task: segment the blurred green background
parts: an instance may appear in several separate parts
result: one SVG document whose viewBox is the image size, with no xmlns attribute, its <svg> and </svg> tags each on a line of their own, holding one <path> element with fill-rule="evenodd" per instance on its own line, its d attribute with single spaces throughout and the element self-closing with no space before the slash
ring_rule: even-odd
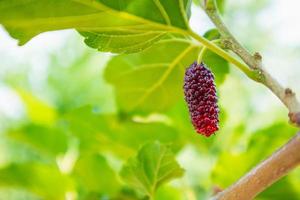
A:
<svg viewBox="0 0 300 200">
<path fill-rule="evenodd" d="M 232 67 L 226 77 L 218 77 L 218 85 L 219 104 L 221 108 L 221 129 L 216 135 L 206 138 L 196 134 L 192 128 L 182 94 L 177 94 L 182 98 L 164 112 L 131 115 L 119 107 L 116 101 L 116 89 L 107 76 L 123 66 L 117 66 L 110 60 L 114 55 L 106 53 L 101 53 L 84 45 L 82 37 L 74 31 L 70 30 L 45 33 L 40 35 L 21 48 L 2 28 L 0 34 L 0 194 L 0 200 L 32 200 L 43 199 L 47 200 L 60 199 L 72 200 L 81 199 L 91 200 L 102 199 L 130 200 L 145 199 L 143 192 L 137 185 L 127 184 L 125 172 L 119 173 L 129 158 L 135 157 L 137 153 L 142 157 L 144 143 L 164 151 L 164 144 L 169 145 L 179 164 L 184 170 L 184 176 L 161 186 L 155 194 L 155 199 L 194 200 L 208 199 L 215 187 L 226 188 L 272 152 L 287 141 L 298 130 L 287 123 L 287 111 L 270 91 L 262 86 L 249 80 L 239 71 Z M 300 93 L 299 76 L 300 28 L 297 21 L 300 16 L 298 10 L 299 2 L 290 0 L 279 0 L 245 1 L 228 0 L 225 5 L 224 19 L 233 32 L 246 47 L 252 51 L 259 50 L 263 56 L 267 69 L 282 83 L 293 88 L 298 94 Z M 262 193 L 257 199 L 262 200 L 300 200 L 300 170 L 297 169 Z M 201 34 L 213 26 L 198 7 L 193 5 L 191 23 L 193 28 Z M 151 162 L 156 159 L 146 153 Z M 176 177 L 181 171 L 174 171 Z M 150 143 L 156 141 L 160 143 Z"/>
</svg>

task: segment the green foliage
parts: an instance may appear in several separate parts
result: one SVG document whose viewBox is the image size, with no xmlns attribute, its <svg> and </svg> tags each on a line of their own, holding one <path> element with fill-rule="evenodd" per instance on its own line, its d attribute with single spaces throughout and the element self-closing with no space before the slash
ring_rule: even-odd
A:
<svg viewBox="0 0 300 200">
<path fill-rule="evenodd" d="M 148 143 L 143 146 L 139 151 L 136 157 L 129 160 L 123 167 L 121 173 L 122 178 L 130 185 L 137 189 L 141 193 L 150 197 L 153 198 L 155 192 L 159 186 L 168 181 L 174 178 L 181 177 L 183 174 L 183 169 L 179 166 L 175 160 L 174 156 L 168 147 L 160 145 L 159 143 Z"/>
<path fill-rule="evenodd" d="M 183 99 L 182 85 L 185 69 L 197 59 L 202 46 L 187 36 L 190 30 L 189 23 L 192 0 L 0 0 L 0 23 L 22 45 L 37 35 L 48 31 L 74 29 L 80 33 L 76 39 L 69 38 L 68 43 L 57 52 L 48 54 L 49 68 L 33 73 L 35 67 L 30 66 L 25 60 L 26 70 L 15 70 L 12 75 L 5 72 L 0 74 L 0 82 L 17 95 L 23 106 L 19 118 L 0 118 L 0 199 L 11 200 L 50 200 L 54 199 L 83 200 L 108 199 L 117 200 L 167 200 L 208 199 L 215 184 L 225 188 L 290 138 L 297 129 L 291 128 L 280 116 L 287 114 L 271 110 L 267 112 L 255 109 L 260 102 L 258 97 L 254 105 L 250 98 L 255 93 L 243 85 L 244 81 L 234 73 L 229 74 L 229 63 L 219 56 L 207 50 L 202 59 L 215 74 L 221 110 L 220 115 L 220 131 L 210 138 L 205 138 L 195 133 L 190 121 L 188 111 Z M 299 200 L 299 170 L 275 184 L 259 196 L 257 200 L 282 199 L 287 197 L 292 200 Z M 220 34 L 215 28 L 205 32 L 204 37 L 219 46 Z M 273 125 L 259 125 L 252 123 L 251 119 L 266 120 L 263 114 L 276 118 Z M 75 45 L 83 38 L 88 46 L 103 52 L 119 53 L 119 55 L 101 54 L 82 45 Z M 225 0 L 217 0 L 218 9 L 223 13 Z M 9 63 L 16 66 L 21 64 L 13 57 L 9 57 Z M 39 84 L 33 84 L 32 79 L 40 79 Z M 237 109 L 241 105 L 246 107 L 241 111 Z"/>
<path fill-rule="evenodd" d="M 87 0 L 74 1 L 70 0 L 50 0 L 36 0 L 38 1 L 17 0 L 11 1 L 5 0 L 0 2 L 0 23 L 4 25 L 10 33 L 12 37 L 18 39 L 20 44 L 24 44 L 33 37 L 43 32 L 55 30 L 69 29 L 72 28 L 77 29 L 85 38 L 86 44 L 101 51 L 107 51 L 117 53 L 130 53 L 139 51 L 148 47 L 161 38 L 172 27 L 184 30 L 188 29 L 188 21 L 191 3 L 190 0 L 177 0 L 174 2 L 171 0 L 163 1 L 159 0 L 127 1 L 115 1 L 101 0 L 97 1 Z"/>
<path fill-rule="evenodd" d="M 299 192 L 299 186 L 297 185 L 293 185 L 293 179 L 290 178 L 292 177 L 285 177 L 280 180 L 272 185 L 271 187 L 267 189 L 263 192 L 256 198 L 259 200 L 266 200 L 271 199 L 278 200 L 285 199 L 287 196 L 289 200 L 298 200 L 299 198 L 300 193 Z"/>
<path fill-rule="evenodd" d="M 44 102 L 36 97 L 33 96 L 29 93 L 23 90 L 17 90 L 17 91 L 19 95 L 22 99 L 26 106 L 27 112 L 28 112 L 28 116 L 30 119 L 31 120 L 38 124 L 42 124 L 49 125 L 53 124 L 56 120 L 57 115 L 55 110 L 48 104 L 45 102 Z"/>
<path fill-rule="evenodd" d="M 59 200 L 63 200 L 65 196 L 65 192 L 73 188 L 71 180 L 66 176 L 60 173 L 57 167 L 43 164 L 33 163 L 26 163 L 22 164 L 12 164 L 0 170 L 0 185 L 6 187 L 12 186 L 17 188 L 21 187 L 33 192 L 47 200 L 55 199 Z"/>
<path fill-rule="evenodd" d="M 225 11 L 225 2 L 227 1 L 223 0 L 216 0 L 216 1 L 218 8 L 219 12 L 223 14 Z"/>
<path fill-rule="evenodd" d="M 152 112 L 165 110 L 173 105 L 182 95 L 182 86 L 185 67 L 189 66 L 195 59 L 199 51 L 199 48 L 189 41 L 184 39 L 170 37 L 157 43 L 149 49 L 139 54 L 125 55 L 120 55 L 113 58 L 108 64 L 105 76 L 107 80 L 115 86 L 117 93 L 117 101 L 121 109 L 127 112 Z"/>
<path fill-rule="evenodd" d="M 114 172 L 107 163 L 107 162 L 103 156 L 95 154 L 82 154 L 78 159 L 75 165 L 74 169 L 73 174 L 76 178 L 78 183 L 83 190 L 87 193 L 86 195 L 93 193 L 103 194 L 108 195 L 113 195 L 117 193 L 120 187 L 120 184 Z"/>
<path fill-rule="evenodd" d="M 177 130 L 161 122 L 150 122 L 148 123 L 138 122 L 128 119 L 123 119 L 115 115 L 104 115 L 93 113 L 91 107 L 84 107 L 73 111 L 64 116 L 64 118 L 70 129 L 80 140 L 80 148 L 85 151 L 89 151 L 97 149 L 104 151 L 109 151 L 121 157 L 127 158 L 135 152 L 143 143 L 158 140 L 163 143 L 168 143 L 172 142 L 178 146 L 182 143 Z"/>
<path fill-rule="evenodd" d="M 63 130 L 62 130 L 58 128 L 52 128 L 38 125 L 30 124 L 29 125 L 22 127 L 18 130 L 10 131 L 9 136 L 15 140 L 16 140 L 33 147 L 35 150 L 54 156 L 61 154 L 66 152 L 68 147 L 68 139 Z"/>
</svg>

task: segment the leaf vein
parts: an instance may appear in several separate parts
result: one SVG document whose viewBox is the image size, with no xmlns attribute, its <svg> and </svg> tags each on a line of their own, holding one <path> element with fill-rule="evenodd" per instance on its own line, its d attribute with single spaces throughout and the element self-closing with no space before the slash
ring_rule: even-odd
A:
<svg viewBox="0 0 300 200">
<path fill-rule="evenodd" d="M 194 47 L 195 46 L 190 45 L 171 63 L 169 67 L 159 80 L 158 80 L 156 84 L 155 84 L 146 92 L 145 93 L 137 102 L 132 108 L 135 108 L 145 101 L 148 96 L 164 82 L 175 67 L 186 54 L 191 51 Z"/>
</svg>

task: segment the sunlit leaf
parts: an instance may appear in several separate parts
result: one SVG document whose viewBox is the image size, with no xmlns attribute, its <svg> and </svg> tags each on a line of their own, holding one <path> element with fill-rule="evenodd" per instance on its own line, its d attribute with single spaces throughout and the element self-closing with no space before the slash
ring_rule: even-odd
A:
<svg viewBox="0 0 300 200">
<path fill-rule="evenodd" d="M 294 187 L 290 181 L 290 177 L 285 177 L 280 180 L 272 185 L 260 194 L 258 195 L 257 200 L 270 200 L 268 199 L 276 200 L 280 200 L 285 199 L 288 197 L 289 200 L 299 200 L 299 196 L 300 194 L 299 189 L 298 191 L 296 187 Z"/>
<path fill-rule="evenodd" d="M 156 194 L 155 195 L 155 200 L 165 200 L 169 199 L 176 200 L 180 200 L 182 199 L 182 195 L 180 190 L 173 187 L 167 186 L 163 186 L 158 189 Z"/>
<path fill-rule="evenodd" d="M 137 54 L 125 55 L 120 55 L 113 58 L 109 63 L 105 75 L 107 80 L 115 86 L 117 95 L 118 102 L 122 110 L 129 112 L 152 112 L 165 110 L 174 104 L 182 95 L 182 89 L 184 73 L 186 67 L 196 60 L 199 48 L 186 39 L 170 38 L 157 43 L 147 50 Z"/>
<path fill-rule="evenodd" d="M 79 158 L 75 165 L 73 175 L 78 181 L 80 185 L 86 193 L 90 193 L 94 192 L 99 194 L 108 195 L 114 195 L 118 191 L 120 186 L 116 176 L 114 172 L 110 167 L 103 156 L 96 154 L 82 154 Z"/>
<path fill-rule="evenodd" d="M 218 30 L 214 28 L 212 29 L 211 29 L 205 32 L 203 36 L 208 39 L 211 40 L 215 40 L 220 38 L 221 36 Z"/>
<path fill-rule="evenodd" d="M 220 13 L 223 14 L 225 10 L 225 4 L 226 0 L 216 0 L 217 5 Z"/>
<path fill-rule="evenodd" d="M 55 199 L 60 200 L 65 200 L 65 194 L 68 190 L 72 191 L 72 181 L 66 176 L 60 173 L 56 167 L 33 163 L 27 163 L 25 164 L 13 164 L 6 167 L 7 168 L 0 169 L 0 186 L 5 187 L 12 187 L 23 188 L 36 194 L 46 200 L 51 200 Z"/>
<path fill-rule="evenodd" d="M 24 0 L 4 0 L 0 2 L 0 23 L 4 25 L 13 37 L 19 39 L 20 44 L 24 44 L 33 37 L 45 31 L 58 30 L 74 28 L 81 32 L 85 39 L 86 44 L 101 51 L 106 51 L 120 53 L 130 53 L 139 51 L 148 47 L 158 40 L 167 32 L 171 30 L 176 31 L 177 29 L 184 30 L 188 30 L 188 20 L 190 13 L 190 8 L 191 4 L 190 0 L 175 0 L 177 1 L 167 0 L 120 1 L 100 0 L 96 1 L 92 0 L 36 0 L 32 1 Z"/>
<path fill-rule="evenodd" d="M 123 167 L 121 171 L 121 176 L 127 183 L 138 191 L 145 195 L 152 197 L 159 186 L 163 184 L 172 179 L 177 178 L 182 176 L 184 171 L 183 170 L 176 161 L 174 156 L 168 147 L 162 145 L 158 143 L 148 143 L 142 147 L 135 158 L 129 159 L 127 163 Z"/>
<path fill-rule="evenodd" d="M 38 124 L 53 125 L 57 119 L 57 115 L 56 111 L 52 106 L 33 95 L 26 91 L 22 90 L 17 90 L 17 91 L 24 103 L 25 104 L 28 116 L 33 122 Z"/>
<path fill-rule="evenodd" d="M 10 137 L 25 144 L 26 144 L 43 153 L 46 153 L 53 156 L 66 152 L 68 145 L 68 139 L 64 132 L 58 128 L 52 128 L 36 125 L 31 124 L 31 125 L 26 126 L 14 131 L 11 131 L 9 134 Z"/>
<path fill-rule="evenodd" d="M 130 119 L 122 119 L 116 115 L 103 115 L 94 113 L 90 107 L 83 107 L 67 114 L 64 118 L 69 125 L 70 131 L 80 138 L 80 145 L 83 151 L 89 149 L 111 151 L 123 157 L 127 158 L 135 152 L 143 143 L 157 140 L 163 143 L 168 143 L 173 142 L 180 146 L 182 144 L 187 141 L 181 138 L 177 130 L 161 122 L 152 122 L 146 123 L 136 122 Z"/>
<path fill-rule="evenodd" d="M 41 200 L 41 198 L 34 194 L 23 189 L 17 188 L 0 188 L 0 199 L 3 200 Z"/>
</svg>

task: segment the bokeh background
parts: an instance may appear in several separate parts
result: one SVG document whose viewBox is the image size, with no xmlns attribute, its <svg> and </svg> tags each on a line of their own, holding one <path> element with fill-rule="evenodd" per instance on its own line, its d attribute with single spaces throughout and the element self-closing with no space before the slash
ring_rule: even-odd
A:
<svg viewBox="0 0 300 200">
<path fill-rule="evenodd" d="M 230 72 L 223 83 L 218 85 L 219 101 L 221 108 L 221 129 L 214 137 L 206 138 L 196 134 L 189 123 L 187 109 L 182 100 L 165 113 L 153 113 L 147 116 L 129 116 L 119 112 L 115 99 L 114 88 L 106 82 L 103 76 L 107 63 L 113 55 L 106 53 L 101 53 L 87 47 L 83 42 L 83 38 L 74 30 L 59 31 L 43 33 L 21 47 L 0 26 L 0 187 L 0 200 L 77 199 L 140 199 L 140 197 L 124 186 L 118 174 L 123 163 L 130 157 L 134 156 L 141 145 L 148 141 L 158 140 L 164 143 L 171 143 L 179 163 L 185 170 L 185 176 L 160 188 L 155 199 L 173 199 L 200 200 L 207 199 L 212 193 L 214 187 L 224 188 L 235 181 L 252 167 L 289 139 L 298 130 L 287 123 L 287 111 L 275 96 L 264 87 L 250 80 L 234 67 L 230 67 Z M 300 95 L 300 58 L 300 20 L 299 2 L 292 0 L 262 0 L 258 1 L 248 0 L 226 0 L 224 19 L 236 37 L 252 52 L 259 51 L 263 56 L 263 60 L 268 71 L 284 85 L 292 88 L 296 93 Z M 275 184 L 257 198 L 261 200 L 300 200 L 300 170 L 297 169 Z M 199 7 L 193 6 L 191 22 L 193 28 L 200 34 L 213 27 Z M 95 164 L 93 160 L 83 156 L 87 152 L 96 152 L 101 161 Z M 74 170 L 78 174 L 84 173 L 87 178 L 80 182 L 73 175 Z"/>
</svg>

